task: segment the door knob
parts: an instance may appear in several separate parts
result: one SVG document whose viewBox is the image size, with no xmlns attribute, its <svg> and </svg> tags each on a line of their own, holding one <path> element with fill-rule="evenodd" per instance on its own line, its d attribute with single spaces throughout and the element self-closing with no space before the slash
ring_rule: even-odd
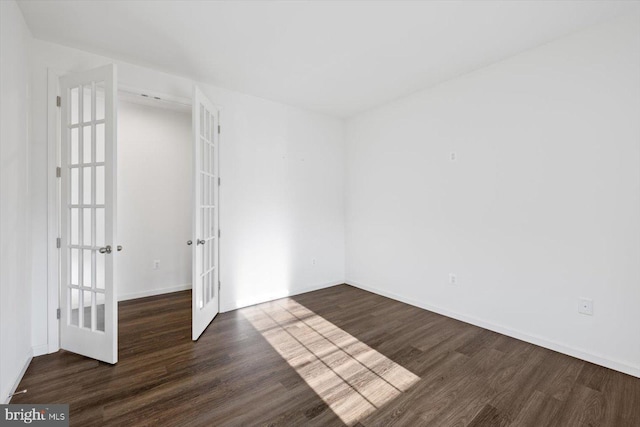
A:
<svg viewBox="0 0 640 427">
<path fill-rule="evenodd" d="M 117 246 L 117 251 L 122 251 L 123 247 L 120 245 Z"/>
<path fill-rule="evenodd" d="M 99 252 L 102 254 L 106 253 L 109 254 L 112 252 L 112 249 L 110 245 L 105 246 L 107 247 L 103 247 L 99 249 Z"/>
<path fill-rule="evenodd" d="M 192 243 L 192 240 L 188 240 L 187 243 L 187 245 L 192 245 L 193 241 Z"/>
<path fill-rule="evenodd" d="M 199 245 L 203 245 L 205 244 L 205 240 L 197 239 L 197 244 Z"/>
</svg>

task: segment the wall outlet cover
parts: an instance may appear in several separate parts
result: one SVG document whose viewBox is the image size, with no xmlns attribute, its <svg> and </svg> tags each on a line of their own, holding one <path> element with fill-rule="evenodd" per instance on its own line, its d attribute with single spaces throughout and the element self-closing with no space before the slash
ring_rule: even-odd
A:
<svg viewBox="0 0 640 427">
<path fill-rule="evenodd" d="M 582 314 L 589 315 L 593 315 L 593 300 L 588 298 L 579 298 L 579 301 L 578 312 Z"/>
</svg>

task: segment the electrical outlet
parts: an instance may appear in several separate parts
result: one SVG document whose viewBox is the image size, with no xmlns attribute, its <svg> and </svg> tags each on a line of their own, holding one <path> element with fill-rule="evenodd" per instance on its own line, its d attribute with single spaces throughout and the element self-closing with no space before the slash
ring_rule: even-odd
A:
<svg viewBox="0 0 640 427">
<path fill-rule="evenodd" d="M 593 301 L 592 299 L 584 298 L 579 298 L 578 312 L 582 314 L 589 315 L 593 315 Z"/>
<path fill-rule="evenodd" d="M 312 260 L 312 265 L 314 265 L 315 267 L 316 263 L 317 263 L 315 258 L 313 259 Z"/>
<path fill-rule="evenodd" d="M 450 273 L 449 276 L 449 284 L 454 285 L 458 284 L 457 283 L 457 275 L 453 273 Z"/>
<path fill-rule="evenodd" d="M 160 260 L 154 260 L 153 263 L 153 268 L 154 270 L 158 270 L 160 267 Z"/>
<path fill-rule="evenodd" d="M 455 152 L 450 152 L 449 155 L 449 160 L 453 162 L 457 160 L 457 153 Z"/>
</svg>

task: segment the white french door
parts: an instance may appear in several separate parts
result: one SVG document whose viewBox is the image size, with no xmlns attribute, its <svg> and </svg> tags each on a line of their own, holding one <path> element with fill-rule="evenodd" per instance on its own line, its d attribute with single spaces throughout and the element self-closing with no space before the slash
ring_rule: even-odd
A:
<svg viewBox="0 0 640 427">
<path fill-rule="evenodd" d="M 114 273 L 118 249 L 116 242 L 116 122 L 117 89 L 115 65 L 110 65 L 87 71 L 66 75 L 60 78 L 61 102 L 61 206 L 60 210 L 61 228 L 60 255 L 60 345 L 63 349 L 112 364 L 116 363 L 118 358 L 118 316 Z"/>
<path fill-rule="evenodd" d="M 219 226 L 219 168 L 218 164 L 219 150 L 219 111 L 204 95 L 198 88 L 194 87 L 192 114 L 193 121 L 194 185 L 193 210 L 194 217 L 193 224 L 192 269 L 192 340 L 197 340 L 219 311 Z"/>
</svg>

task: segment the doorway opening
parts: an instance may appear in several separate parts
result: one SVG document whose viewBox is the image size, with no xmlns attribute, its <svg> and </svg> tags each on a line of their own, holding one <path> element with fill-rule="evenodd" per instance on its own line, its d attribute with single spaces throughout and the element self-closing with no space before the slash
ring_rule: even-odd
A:
<svg viewBox="0 0 640 427">
<path fill-rule="evenodd" d="M 117 155 L 118 166 L 117 171 L 118 188 L 117 219 L 118 241 L 123 247 L 115 274 L 119 301 L 191 289 L 192 277 L 192 250 L 187 244 L 192 234 L 192 191 L 193 145 L 191 141 L 192 114 L 190 105 L 163 100 L 157 97 L 120 90 L 118 94 Z"/>
</svg>

